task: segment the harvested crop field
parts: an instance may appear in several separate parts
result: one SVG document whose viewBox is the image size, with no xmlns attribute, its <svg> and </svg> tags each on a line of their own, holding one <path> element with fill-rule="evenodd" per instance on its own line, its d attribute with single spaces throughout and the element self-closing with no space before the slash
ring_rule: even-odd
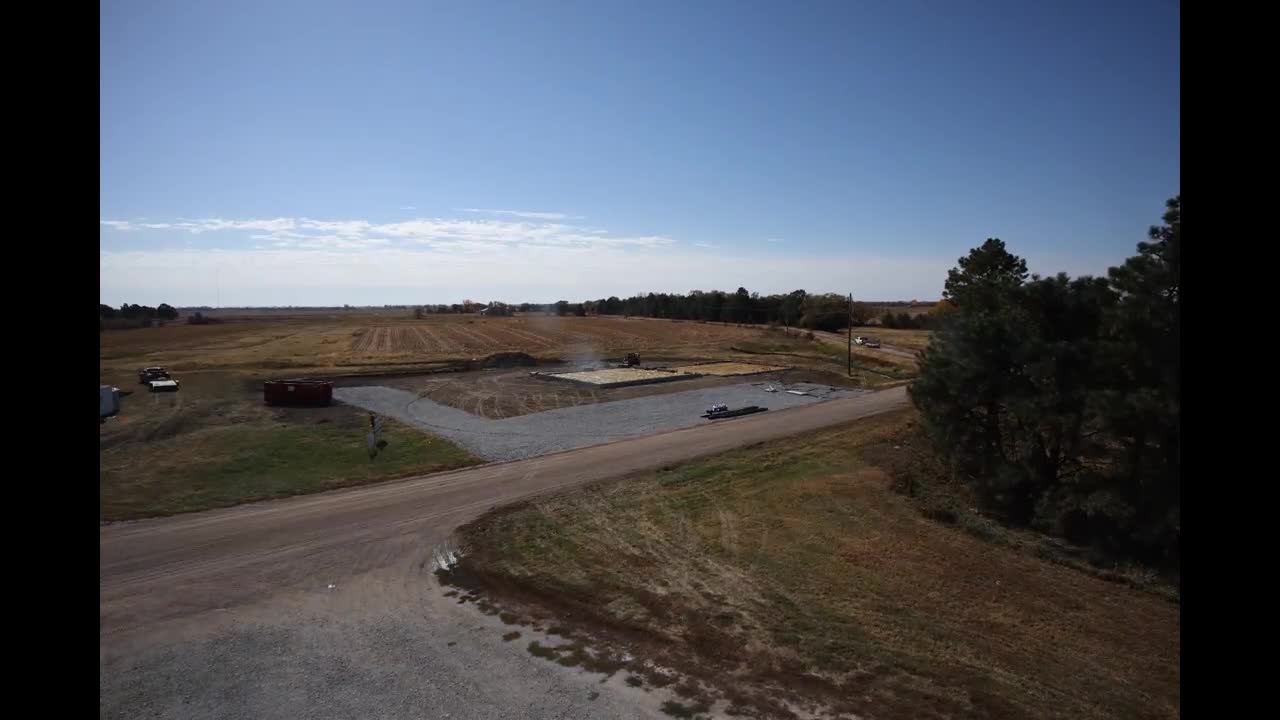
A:
<svg viewBox="0 0 1280 720">
<path fill-rule="evenodd" d="M 713 362 L 700 364 L 688 365 L 671 368 L 674 372 L 716 376 L 736 376 L 758 374 L 786 370 L 785 366 L 777 366 L 737 362 Z"/>
<path fill-rule="evenodd" d="M 704 344 L 743 334 L 744 329 L 724 326 L 632 320 L 613 317 L 565 318 L 537 316 L 507 318 L 430 320 L 358 327 L 352 331 L 349 346 L 351 352 L 363 355 L 420 353 L 445 356 L 480 354 L 504 350 L 517 350 L 534 353 L 558 350 L 607 353 L 648 348 Z"/>
<path fill-rule="evenodd" d="M 444 316 L 416 319 L 409 313 L 366 313 L 308 314 L 240 317 L 226 316 L 209 325 L 190 325 L 180 321 L 161 327 L 106 331 L 100 334 L 100 359 L 103 371 L 130 372 L 143 365 L 165 365 L 178 372 L 198 370 L 272 370 L 324 372 L 472 359 L 498 352 L 523 352 L 544 359 L 554 358 L 582 362 L 619 359 L 627 352 L 649 353 L 656 350 L 699 357 L 715 357 L 711 352 L 764 335 L 764 328 L 615 317 L 562 317 L 535 315 L 508 317 Z"/>
</svg>

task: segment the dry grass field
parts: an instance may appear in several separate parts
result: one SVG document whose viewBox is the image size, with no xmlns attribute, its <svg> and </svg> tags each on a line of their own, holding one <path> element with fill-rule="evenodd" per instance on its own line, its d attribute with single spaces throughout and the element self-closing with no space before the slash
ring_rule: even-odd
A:
<svg viewBox="0 0 1280 720">
<path fill-rule="evenodd" d="M 535 500 L 487 515 L 461 530 L 465 561 L 443 579 L 514 621 L 548 625 L 564 642 L 529 648 L 537 656 L 610 672 L 624 652 L 688 674 L 677 690 L 687 699 L 671 706 L 675 713 L 702 713 L 718 699 L 742 714 L 782 717 L 817 700 L 843 714 L 871 718 L 1169 718 L 1179 717 L 1180 607 L 1154 588 L 1140 589 L 1052 559 L 1039 535 L 1008 530 L 976 515 L 950 525 L 928 519 L 916 502 L 891 490 L 897 458 L 912 455 L 911 410 L 828 430 L 804 441 L 779 441 L 652 473 Z M 674 682 L 650 668 L 625 678 L 629 684 L 647 687 Z"/>
<path fill-rule="evenodd" d="M 264 406 L 260 381 L 247 376 L 220 372 L 181 375 L 182 389 L 176 393 L 151 394 L 121 377 L 114 384 L 132 394 L 122 399 L 122 413 L 100 426 L 100 519 L 108 521 L 174 514 L 416 475 L 474 464 L 480 461 L 449 442 L 388 421 L 384 429 L 385 449 L 373 460 L 368 457 L 365 442 L 367 415 L 351 407 L 287 408 Z"/>
</svg>

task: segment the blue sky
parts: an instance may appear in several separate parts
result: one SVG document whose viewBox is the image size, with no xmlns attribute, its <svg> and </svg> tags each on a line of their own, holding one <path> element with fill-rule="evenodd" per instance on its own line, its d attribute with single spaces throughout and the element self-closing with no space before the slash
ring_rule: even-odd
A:
<svg viewBox="0 0 1280 720">
<path fill-rule="evenodd" d="M 869 299 L 936 298 L 955 259 L 990 236 L 1001 237 L 1038 272 L 1099 273 L 1128 256 L 1180 186 L 1179 7 L 1173 0 L 1142 2 L 710 2 L 269 2 L 166 3 L 126 0 L 101 3 L 100 264 L 102 302 L 245 305 L 573 300 L 653 290 L 725 289 L 838 291 Z"/>
</svg>

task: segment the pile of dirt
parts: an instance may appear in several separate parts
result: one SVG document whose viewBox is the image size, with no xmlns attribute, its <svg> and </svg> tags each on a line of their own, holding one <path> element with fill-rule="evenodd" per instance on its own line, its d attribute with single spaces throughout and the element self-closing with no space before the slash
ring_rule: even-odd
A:
<svg viewBox="0 0 1280 720">
<path fill-rule="evenodd" d="M 502 352 L 489 355 L 479 361 L 480 368 L 506 368 L 530 366 L 535 366 L 538 364 L 536 358 L 526 353 L 520 352 Z"/>
</svg>

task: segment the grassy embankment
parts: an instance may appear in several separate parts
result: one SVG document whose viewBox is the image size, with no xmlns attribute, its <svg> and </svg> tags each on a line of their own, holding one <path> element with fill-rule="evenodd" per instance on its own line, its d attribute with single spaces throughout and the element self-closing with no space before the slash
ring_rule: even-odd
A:
<svg viewBox="0 0 1280 720">
<path fill-rule="evenodd" d="M 683 672 L 688 679 L 674 686 L 685 699 L 671 702 L 672 714 L 702 713 L 720 698 L 734 709 L 786 716 L 781 699 L 798 705 L 818 701 L 846 712 L 880 718 L 973 717 L 1129 718 L 1179 716 L 1179 609 L 1155 578 L 1144 578 L 1087 568 L 1061 545 L 1034 533 L 1006 529 L 966 507 L 961 491 L 939 487 L 910 498 L 903 491 L 921 462 L 908 410 L 825 431 L 802 441 L 779 441 L 640 476 L 535 500 L 487 515 L 462 530 L 465 561 L 447 580 L 503 610 L 505 620 L 553 624 L 566 643 L 530 646 L 533 653 L 606 673 L 629 667 L 628 683 L 648 687 L 676 682 L 653 669 L 618 661 L 624 651 Z"/>
</svg>

